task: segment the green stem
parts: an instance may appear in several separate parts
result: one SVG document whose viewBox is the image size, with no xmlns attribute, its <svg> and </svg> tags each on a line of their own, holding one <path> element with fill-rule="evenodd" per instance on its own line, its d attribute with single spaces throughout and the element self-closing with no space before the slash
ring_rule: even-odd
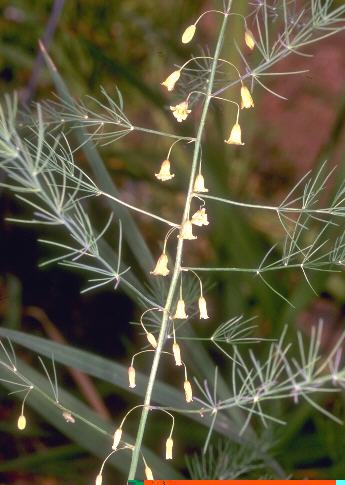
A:
<svg viewBox="0 0 345 485">
<path fill-rule="evenodd" d="M 183 239 L 178 239 L 174 269 L 163 314 L 160 332 L 150 374 L 143 407 L 138 429 L 135 446 L 133 451 L 128 480 L 133 480 L 135 477 L 147 419 L 152 393 L 162 351 L 165 342 L 171 309 L 181 270 L 181 266 L 183 251 Z M 203 134 L 213 87 L 217 64 L 221 50 L 229 14 L 225 14 L 221 27 L 213 59 L 209 82 L 199 126 L 195 143 L 187 196 L 181 226 L 189 217 L 190 207 L 193 196 L 193 186 L 199 159 L 202 138 Z M 230 0 L 228 11 L 230 10 L 231 0 Z"/>
</svg>

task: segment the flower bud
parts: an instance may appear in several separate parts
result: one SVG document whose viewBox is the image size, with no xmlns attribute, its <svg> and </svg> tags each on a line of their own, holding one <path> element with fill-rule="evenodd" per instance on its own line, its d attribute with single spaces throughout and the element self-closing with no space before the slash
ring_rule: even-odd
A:
<svg viewBox="0 0 345 485">
<path fill-rule="evenodd" d="M 202 296 L 201 295 L 198 301 L 199 311 L 200 315 L 200 319 L 208 319 L 209 317 L 207 311 L 207 307 L 205 298 Z"/>
<path fill-rule="evenodd" d="M 151 469 L 146 465 L 145 470 L 146 479 L 149 480 L 154 480 L 153 474 Z"/>
<path fill-rule="evenodd" d="M 193 240 L 197 238 L 197 237 L 193 235 L 192 228 L 192 224 L 190 220 L 186 220 L 182 225 L 181 229 L 180 230 L 180 234 L 178 235 L 179 239 Z"/>
<path fill-rule="evenodd" d="M 165 181 L 172 179 L 175 175 L 170 172 L 170 161 L 166 159 L 162 162 L 159 173 L 155 173 L 155 175 L 158 180 Z"/>
<path fill-rule="evenodd" d="M 146 335 L 147 339 L 152 346 L 153 348 L 157 348 L 157 343 L 156 339 L 152 333 L 147 333 Z"/>
<path fill-rule="evenodd" d="M 254 107 L 254 103 L 250 92 L 248 88 L 246 86 L 242 86 L 241 89 L 241 108 L 249 108 Z"/>
<path fill-rule="evenodd" d="M 97 475 L 95 483 L 95 485 L 102 485 L 102 475 L 100 474 L 98 475 Z"/>
<path fill-rule="evenodd" d="M 188 403 L 193 401 L 192 393 L 192 389 L 191 384 L 189 380 L 185 380 L 184 383 L 184 387 L 186 402 Z"/>
<path fill-rule="evenodd" d="M 177 366 L 181 366 L 182 365 L 181 356 L 180 347 L 178 343 L 176 342 L 174 342 L 173 345 L 172 350 L 173 348 L 173 354 L 175 359 L 175 363 Z"/>
<path fill-rule="evenodd" d="M 252 33 L 249 29 L 246 29 L 245 34 L 245 42 L 248 47 L 252 50 L 254 49 L 255 45 L 255 41 L 254 37 Z"/>
<path fill-rule="evenodd" d="M 205 187 L 204 182 L 204 178 L 202 174 L 200 173 L 199 173 L 196 178 L 194 184 L 194 189 L 193 187 L 194 192 L 208 192 L 208 189 Z"/>
<path fill-rule="evenodd" d="M 232 129 L 228 140 L 225 140 L 225 143 L 229 144 L 240 145 L 244 145 L 244 143 L 242 143 L 241 136 L 241 128 L 239 124 L 240 123 L 235 123 L 235 124 Z"/>
<path fill-rule="evenodd" d="M 168 268 L 168 258 L 166 254 L 162 253 L 158 260 L 154 269 L 150 274 L 152 274 L 156 276 L 167 276 L 170 272 Z"/>
<path fill-rule="evenodd" d="M 22 414 L 21 414 L 18 419 L 17 425 L 18 429 L 22 431 L 23 430 L 26 428 L 26 419 L 24 415 Z"/>
<path fill-rule="evenodd" d="M 176 70 L 167 77 L 167 78 L 160 84 L 164 86 L 169 90 L 167 91 L 172 91 L 174 88 L 176 83 L 179 79 L 181 74 L 180 70 Z"/>
<path fill-rule="evenodd" d="M 193 38 L 195 34 L 196 29 L 196 25 L 194 23 L 186 28 L 182 36 L 182 43 L 185 44 L 189 43 Z"/>
<path fill-rule="evenodd" d="M 174 440 L 170 437 L 169 437 L 166 442 L 166 458 L 167 460 L 172 459 L 173 441 Z"/>
<path fill-rule="evenodd" d="M 120 442 L 122 435 L 122 430 L 123 429 L 119 428 L 115 431 L 113 438 L 113 441 L 112 450 L 116 450 Z"/>
<path fill-rule="evenodd" d="M 187 319 L 188 317 L 185 310 L 185 303 L 183 299 L 181 298 L 180 298 L 177 303 L 175 314 L 173 317 L 175 319 Z"/>
<path fill-rule="evenodd" d="M 135 376 L 135 368 L 132 366 L 131 365 L 128 369 L 129 385 L 130 388 L 134 388 L 136 387 Z"/>
</svg>

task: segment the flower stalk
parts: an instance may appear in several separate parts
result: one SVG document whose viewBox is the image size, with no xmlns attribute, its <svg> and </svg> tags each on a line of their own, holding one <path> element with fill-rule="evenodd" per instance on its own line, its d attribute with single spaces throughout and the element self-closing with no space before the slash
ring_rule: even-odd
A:
<svg viewBox="0 0 345 485">
<path fill-rule="evenodd" d="M 134 450 L 133 449 L 131 464 L 128 479 L 131 480 L 135 479 L 140 453 L 142 443 L 145 430 L 152 393 L 160 360 L 161 355 L 165 341 L 169 321 L 169 317 L 177 288 L 181 270 L 181 266 L 183 251 L 184 239 L 179 238 L 177 242 L 176 255 L 175 262 L 170 285 L 163 314 L 159 336 L 150 374 L 143 407 L 138 429 Z M 227 13 L 224 15 L 212 63 L 208 86 L 194 147 L 193 159 L 190 173 L 188 190 L 182 219 L 181 226 L 189 220 L 191 203 L 193 196 L 193 186 L 200 156 L 201 143 L 203 135 L 214 83 L 217 65 L 222 46 L 229 13 L 231 5 L 231 0 L 229 0 L 228 5 Z"/>
</svg>

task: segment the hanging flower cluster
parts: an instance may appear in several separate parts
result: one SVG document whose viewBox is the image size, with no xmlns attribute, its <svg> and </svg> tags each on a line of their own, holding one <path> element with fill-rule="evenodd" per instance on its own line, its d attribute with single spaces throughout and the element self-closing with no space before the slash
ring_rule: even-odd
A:
<svg viewBox="0 0 345 485">
<path fill-rule="evenodd" d="M 163 249 L 151 273 L 154 277 L 167 277 L 170 273 L 167 246 L 168 239 L 174 230 L 178 229 L 178 237 L 181 245 L 184 240 L 194 240 L 198 238 L 193 232 L 193 226 L 203 227 L 209 225 L 209 220 L 202 194 L 209 191 L 205 184 L 204 176 L 201 171 L 201 159 L 199 170 L 192 183 L 193 190 L 189 202 L 187 214 L 179 227 L 173 223 L 165 238 Z M 172 321 L 173 336 L 172 353 L 163 351 L 164 354 L 172 355 L 176 366 L 184 368 L 184 377 L 183 386 L 186 403 L 193 402 L 193 392 L 191 383 L 188 379 L 186 366 L 181 357 L 181 348 L 176 339 L 174 320 L 184 320 L 188 319 L 182 288 L 182 268 L 179 268 L 181 280 L 180 294 L 176 302 L 175 310 L 169 317 Z M 210 95 L 210 98 L 231 102 L 237 106 L 237 118 L 225 143 L 231 145 L 245 145 L 242 141 L 242 133 L 239 118 L 240 109 L 249 109 L 255 107 L 251 92 L 243 83 L 241 75 L 235 65 L 228 61 L 219 59 L 235 68 L 241 84 L 240 93 L 240 103 Z M 134 365 L 135 356 L 144 352 L 155 352 L 159 343 L 161 351 L 162 344 L 160 339 L 157 343 L 155 335 L 146 328 L 143 321 L 145 313 L 152 310 L 167 311 L 160 308 L 151 308 L 142 314 L 140 321 L 150 348 L 149 350 L 143 350 L 134 355 L 128 370 L 128 378 L 129 388 L 134 389 L 136 385 L 136 373 Z M 171 152 L 174 145 L 186 138 L 179 138 L 170 146 L 167 156 L 162 162 L 155 176 L 158 181 L 165 182 L 173 179 L 175 175 L 171 170 Z M 184 100 L 170 107 L 170 111 L 179 124 L 185 121 L 191 113 L 189 99 L 194 93 L 204 94 L 193 90 Z M 118 428 L 116 428 L 113 436 L 112 451 L 105 459 L 95 481 L 96 485 L 102 485 L 102 473 L 104 465 L 111 455 L 117 451 L 122 440 L 124 422 L 129 413 L 138 406 L 134 407 L 125 417 Z M 182 67 L 172 72 L 161 84 L 170 92 L 174 90 L 177 83 L 180 79 L 183 70 L 189 62 L 191 62 L 196 58 L 191 58 Z M 205 11 L 196 21 L 185 29 L 181 38 L 182 44 L 187 44 L 192 41 L 196 33 L 197 25 L 201 18 L 208 13 L 215 12 L 227 14 L 218 10 Z M 200 294 L 197 302 L 200 320 L 205 320 L 209 318 L 206 299 L 203 294 L 203 288 L 201 280 L 193 270 L 194 275 L 198 278 L 200 285 Z M 172 459 L 174 442 L 172 436 L 174 425 L 174 418 L 168 410 L 162 410 L 173 418 L 172 428 L 165 444 L 165 456 L 167 460 Z M 244 17 L 245 26 L 244 41 L 248 48 L 253 50 L 256 44 L 253 34 L 248 28 Z M 148 480 L 154 480 L 152 471 L 143 456 L 145 475 Z M 22 410 L 17 425 L 20 430 L 24 430 L 26 426 L 26 419 Z M 190 215 L 191 202 L 196 199 L 202 200 L 202 205 Z M 134 448 L 130 445 L 125 444 L 125 448 Z"/>
</svg>

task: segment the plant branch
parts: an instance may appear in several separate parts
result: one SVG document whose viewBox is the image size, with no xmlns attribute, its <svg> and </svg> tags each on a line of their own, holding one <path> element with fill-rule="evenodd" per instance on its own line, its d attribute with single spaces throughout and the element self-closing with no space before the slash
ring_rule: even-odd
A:
<svg viewBox="0 0 345 485">
<path fill-rule="evenodd" d="M 178 239 L 174 269 L 163 314 L 160 332 L 150 374 L 143 407 L 138 429 L 137 436 L 132 458 L 128 479 L 132 481 L 135 477 L 143 438 L 153 389 L 159 364 L 160 358 L 165 341 L 169 321 L 169 317 L 181 270 L 181 266 L 183 251 L 183 238 Z M 203 136 L 206 119 L 208 111 L 219 57 L 228 20 L 228 13 L 224 15 L 217 43 L 213 60 L 209 79 L 208 88 L 198 130 L 194 148 L 193 159 L 190 175 L 188 191 L 181 226 L 189 217 L 190 206 L 193 196 L 193 186 L 201 148 L 201 141 Z M 231 0 L 230 0 L 228 10 L 230 10 Z"/>
</svg>

